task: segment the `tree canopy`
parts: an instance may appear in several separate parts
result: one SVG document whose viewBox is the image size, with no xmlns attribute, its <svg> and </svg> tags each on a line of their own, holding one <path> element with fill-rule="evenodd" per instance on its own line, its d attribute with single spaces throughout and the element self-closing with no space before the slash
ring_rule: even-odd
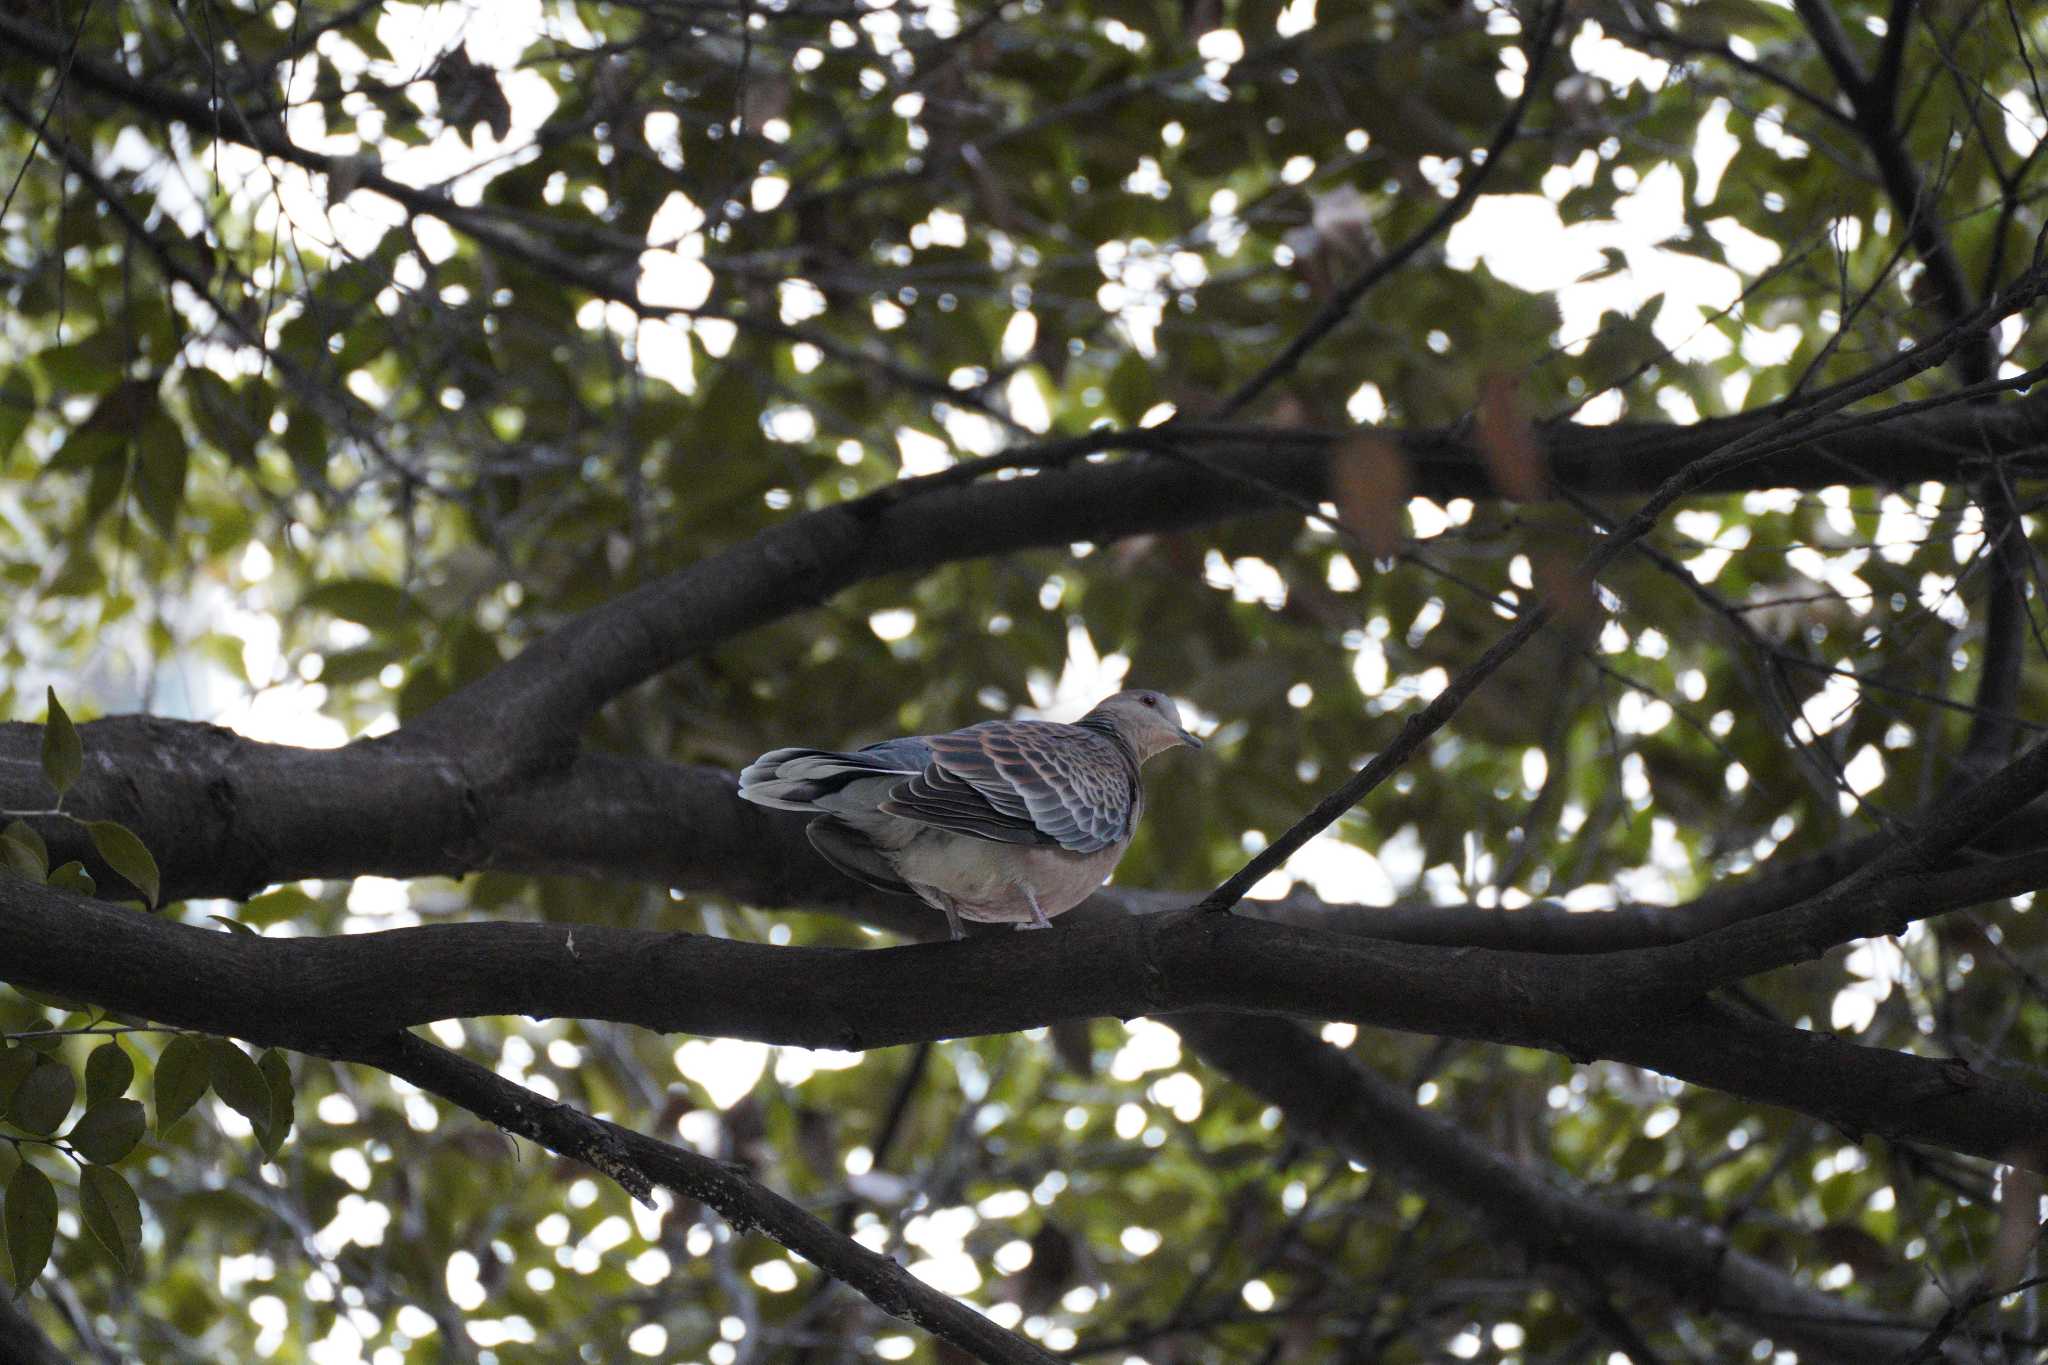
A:
<svg viewBox="0 0 2048 1365">
<path fill-rule="evenodd" d="M 478 4 L 18 1 L 0 10 L 0 451 L 0 1238 L 0 1356 L 10 1360 L 563 1361 L 1997 1360 L 2048 1348 L 2036 1251 L 2048 1161 L 2048 819 L 2048 621 L 2041 609 L 2048 11 L 2012 0 L 1360 0 L 1008 0 L 539 0 Z M 778 744 L 844 747 L 1022 713 L 1069 719 L 1124 682 L 1173 694 L 1208 747 L 1153 766 L 1146 816 L 1110 887 L 1042 933 L 946 936 L 937 912 L 849 881 L 811 851 L 800 817 L 740 803 L 734 771 Z"/>
</svg>

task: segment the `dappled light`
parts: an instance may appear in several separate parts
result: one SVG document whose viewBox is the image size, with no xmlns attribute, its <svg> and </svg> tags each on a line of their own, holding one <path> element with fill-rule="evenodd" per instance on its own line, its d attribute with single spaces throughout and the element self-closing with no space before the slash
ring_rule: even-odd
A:
<svg viewBox="0 0 2048 1365">
<path fill-rule="evenodd" d="M 0 1280 L 0 1358 L 359 1362 L 1305 1361 L 2018 1360 L 2048 1350 L 2039 1249 L 2048 1120 L 2047 748 L 2042 486 L 2048 20 L 2036 5 L 1244 1 L 1174 5 L 741 0 L 142 4 L 0 6 L 0 891 Z M 742 804 L 736 774 L 776 750 L 880 766 L 867 806 L 1014 868 L 1077 851 L 1060 812 L 1117 816 L 1113 852 L 1036 934 L 986 924 L 957 944 L 914 859 L 836 855 L 795 798 Z M 1123 688 L 1153 689 L 1193 745 L 1145 767 L 1126 730 L 1052 731 Z M 911 798 L 895 740 L 974 727 L 985 772 Z"/>
</svg>

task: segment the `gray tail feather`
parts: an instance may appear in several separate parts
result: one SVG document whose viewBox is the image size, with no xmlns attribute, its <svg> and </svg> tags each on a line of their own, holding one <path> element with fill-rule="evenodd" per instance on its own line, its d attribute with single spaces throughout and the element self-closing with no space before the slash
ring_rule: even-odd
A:
<svg viewBox="0 0 2048 1365">
<path fill-rule="evenodd" d="M 838 792 L 855 781 L 883 774 L 912 771 L 885 757 L 864 752 L 849 753 L 798 747 L 771 750 L 742 770 L 739 780 L 739 795 L 750 802 L 772 808 L 797 811 L 815 810 L 818 799 Z"/>
<path fill-rule="evenodd" d="M 915 896 L 915 892 L 896 875 L 894 868 L 868 838 L 851 826 L 830 815 L 811 821 L 806 830 L 809 840 L 822 857 L 845 875 L 876 889 L 897 894 Z"/>
</svg>

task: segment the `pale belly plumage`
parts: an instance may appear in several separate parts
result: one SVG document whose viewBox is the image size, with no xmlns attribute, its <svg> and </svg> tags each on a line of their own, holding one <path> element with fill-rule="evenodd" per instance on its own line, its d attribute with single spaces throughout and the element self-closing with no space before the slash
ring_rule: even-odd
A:
<svg viewBox="0 0 2048 1365">
<path fill-rule="evenodd" d="M 926 892 L 934 888 L 951 898 L 963 919 L 994 923 L 1027 923 L 1033 919 L 1027 886 L 1047 917 L 1056 916 L 1080 903 L 1100 887 L 1114 869 L 1126 846 L 1120 843 L 1086 855 L 1053 846 L 1005 844 L 924 828 L 891 855 L 899 874 L 929 902 L 941 904 Z"/>
</svg>

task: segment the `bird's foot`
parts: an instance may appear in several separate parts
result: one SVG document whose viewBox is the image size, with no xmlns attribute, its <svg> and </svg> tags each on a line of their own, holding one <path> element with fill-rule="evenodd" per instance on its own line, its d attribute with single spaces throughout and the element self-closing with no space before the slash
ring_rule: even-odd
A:
<svg viewBox="0 0 2048 1365">
<path fill-rule="evenodd" d="M 1027 887 L 1025 893 L 1032 917 L 1028 922 L 1019 922 L 1016 927 L 1020 930 L 1033 929 L 1048 929 L 1052 927 L 1051 922 L 1042 909 L 1034 892 Z"/>
</svg>

